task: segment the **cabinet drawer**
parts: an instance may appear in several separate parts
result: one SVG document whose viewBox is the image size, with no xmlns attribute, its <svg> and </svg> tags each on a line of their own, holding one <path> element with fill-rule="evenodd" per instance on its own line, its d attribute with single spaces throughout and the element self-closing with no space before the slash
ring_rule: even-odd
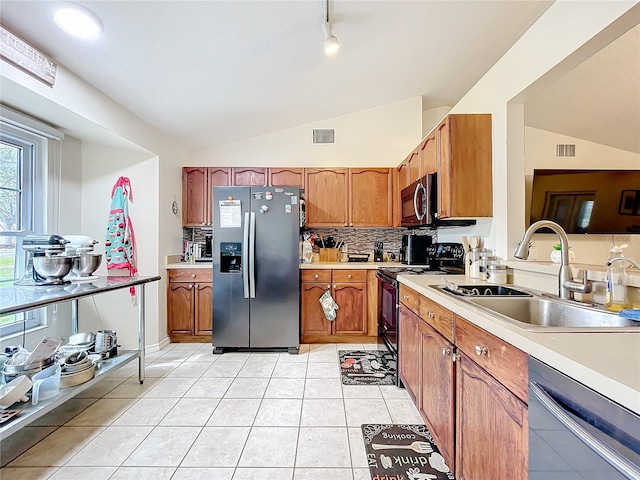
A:
<svg viewBox="0 0 640 480">
<path fill-rule="evenodd" d="M 331 283 L 331 269 L 306 269 L 301 271 L 301 282 L 316 282 Z"/>
<path fill-rule="evenodd" d="M 399 297 L 400 302 L 401 302 L 411 309 L 414 313 L 419 314 L 420 312 L 419 304 L 420 302 L 420 294 L 408 287 L 403 284 L 400 284 Z"/>
<path fill-rule="evenodd" d="M 527 366 L 528 357 L 526 353 L 485 331 L 459 316 L 455 316 L 455 343 L 458 349 L 464 353 L 503 385 L 527 404 L 528 373 Z"/>
<path fill-rule="evenodd" d="M 366 282 L 367 270 L 333 270 L 333 283 L 348 283 L 355 282 L 362 283 Z"/>
<path fill-rule="evenodd" d="M 426 297 L 421 295 L 420 298 L 420 318 L 427 323 L 448 340 L 452 343 L 454 340 L 453 330 L 454 320 L 454 313 Z"/>
<path fill-rule="evenodd" d="M 213 270 L 210 268 L 203 269 L 168 269 L 168 278 L 169 282 L 193 282 L 212 283 L 212 276 Z"/>
</svg>

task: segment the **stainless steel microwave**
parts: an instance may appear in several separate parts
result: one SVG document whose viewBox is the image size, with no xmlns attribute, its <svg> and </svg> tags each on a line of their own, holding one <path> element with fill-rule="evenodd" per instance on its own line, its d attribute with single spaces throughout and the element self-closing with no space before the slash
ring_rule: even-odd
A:
<svg viewBox="0 0 640 480">
<path fill-rule="evenodd" d="M 436 174 L 429 174 L 424 176 L 401 191 L 401 226 L 406 227 L 411 227 L 432 225 L 435 221 L 436 201 L 435 189 L 437 184 L 436 179 Z"/>
</svg>

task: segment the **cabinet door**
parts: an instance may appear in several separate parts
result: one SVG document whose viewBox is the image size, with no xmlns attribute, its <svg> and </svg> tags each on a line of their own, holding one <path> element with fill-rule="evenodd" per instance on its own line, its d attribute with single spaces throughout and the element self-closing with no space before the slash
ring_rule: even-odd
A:
<svg viewBox="0 0 640 480">
<path fill-rule="evenodd" d="M 399 328 L 399 337 L 398 342 L 400 349 L 398 356 L 399 368 L 399 375 L 406 389 L 414 401 L 414 404 L 419 405 L 420 346 L 419 317 L 410 310 L 404 305 L 400 303 Z"/>
<path fill-rule="evenodd" d="M 334 284 L 332 295 L 339 308 L 337 311 L 336 319 L 332 322 L 332 330 L 334 335 L 366 335 L 367 331 L 367 307 L 366 283 L 341 283 L 339 284 Z"/>
<path fill-rule="evenodd" d="M 193 284 L 187 283 L 170 283 L 168 291 L 168 310 L 167 314 L 168 324 L 168 333 L 174 335 L 194 335 L 194 289 Z"/>
<path fill-rule="evenodd" d="M 201 226 L 206 224 L 209 220 L 208 216 L 209 214 L 207 180 L 207 167 L 183 167 L 182 172 L 182 220 L 183 226 Z"/>
<path fill-rule="evenodd" d="M 420 383 L 421 389 L 419 409 L 436 441 L 447 464 L 453 471 L 454 465 L 455 391 L 455 371 L 452 359 L 454 354 L 454 346 L 427 324 L 421 321 L 420 326 L 421 356 L 421 372 Z"/>
<path fill-rule="evenodd" d="M 391 170 L 387 168 L 368 169 L 352 168 L 349 171 L 349 226 L 390 227 L 393 221 L 392 215 L 393 211 L 392 190 L 392 175 Z"/>
<path fill-rule="evenodd" d="M 460 480 L 475 480 L 498 479 L 526 480 L 528 476 L 528 428 L 527 407 L 503 386 L 478 366 L 468 357 L 462 354 L 457 366 L 457 385 L 456 464 L 455 477 Z"/>
<path fill-rule="evenodd" d="M 420 179 L 421 175 L 424 175 L 421 171 L 421 158 L 420 151 L 419 147 L 413 151 L 409 157 L 408 161 L 409 175 L 409 184 L 410 184 Z"/>
<path fill-rule="evenodd" d="M 409 186 L 411 182 L 408 180 L 410 179 L 409 174 L 409 166 L 408 161 L 405 161 L 399 165 L 397 169 L 398 171 L 398 191 L 401 192 L 403 188 Z"/>
<path fill-rule="evenodd" d="M 319 302 L 320 296 L 328 289 L 330 289 L 330 285 L 325 283 L 301 283 L 301 335 L 331 335 L 331 324 L 326 318 Z"/>
<path fill-rule="evenodd" d="M 268 185 L 283 186 L 298 186 L 299 188 L 304 189 L 304 168 L 269 168 L 269 180 Z"/>
<path fill-rule="evenodd" d="M 433 134 L 426 138 L 421 144 L 421 169 L 422 175 L 430 173 L 437 173 L 437 157 L 436 136 L 434 132 Z"/>
<path fill-rule="evenodd" d="M 347 169 L 305 169 L 306 201 L 306 226 L 311 227 L 327 226 L 338 227 L 347 226 Z"/>
<path fill-rule="evenodd" d="M 195 284 L 195 335 L 212 335 L 212 284 L 200 284 Z"/>
<path fill-rule="evenodd" d="M 438 154 L 437 197 L 438 195 L 438 218 L 446 218 L 450 216 L 451 190 L 451 141 L 449 123 L 450 117 L 447 117 L 437 128 L 436 132 L 437 136 Z M 472 189 L 470 184 L 467 188 Z"/>
<path fill-rule="evenodd" d="M 232 168 L 232 185 L 237 186 L 260 186 L 267 185 L 267 168 Z"/>
<path fill-rule="evenodd" d="M 231 169 L 227 167 L 209 167 L 207 170 L 208 179 L 207 194 L 207 202 L 206 206 L 207 210 L 207 220 L 209 225 L 213 225 L 215 209 L 212 204 L 213 200 L 213 186 L 227 186 L 231 185 Z"/>
</svg>

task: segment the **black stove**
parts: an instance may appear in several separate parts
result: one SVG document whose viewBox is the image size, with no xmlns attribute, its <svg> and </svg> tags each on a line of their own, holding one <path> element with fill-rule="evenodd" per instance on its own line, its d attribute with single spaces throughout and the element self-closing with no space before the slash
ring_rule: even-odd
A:
<svg viewBox="0 0 640 480">
<path fill-rule="evenodd" d="M 376 273 L 379 285 L 379 302 L 378 333 L 391 353 L 397 358 L 400 340 L 398 334 L 398 314 L 399 310 L 398 297 L 399 286 L 397 276 L 401 274 L 422 275 L 464 274 L 464 249 L 461 244 L 453 243 L 435 243 L 427 247 L 427 265 L 412 265 L 381 268 Z M 400 379 L 397 386 L 401 386 Z"/>
<path fill-rule="evenodd" d="M 435 275 L 448 273 L 441 270 L 435 270 L 428 266 L 399 266 L 397 267 L 386 267 L 379 269 L 377 273 L 380 273 L 391 279 L 396 280 L 398 274 L 416 274 L 420 275 L 425 274 L 433 274 Z"/>
</svg>

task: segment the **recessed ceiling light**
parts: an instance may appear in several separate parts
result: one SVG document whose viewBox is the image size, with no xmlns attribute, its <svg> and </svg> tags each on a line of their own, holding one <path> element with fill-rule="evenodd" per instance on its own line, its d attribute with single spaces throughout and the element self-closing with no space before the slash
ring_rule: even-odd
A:
<svg viewBox="0 0 640 480">
<path fill-rule="evenodd" d="M 54 19 L 59 28 L 72 36 L 83 39 L 94 39 L 98 37 L 102 31 L 103 26 L 101 21 L 96 14 L 85 7 L 78 4 L 68 3 L 57 9 L 54 15 Z"/>
</svg>

